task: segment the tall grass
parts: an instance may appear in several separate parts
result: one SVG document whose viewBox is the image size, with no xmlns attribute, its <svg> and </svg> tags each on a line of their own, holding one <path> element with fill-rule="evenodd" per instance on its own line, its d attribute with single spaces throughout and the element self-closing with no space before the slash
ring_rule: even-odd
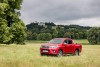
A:
<svg viewBox="0 0 100 67">
<path fill-rule="evenodd" d="M 67 55 L 60 58 L 52 56 L 40 56 L 39 50 L 41 43 L 29 43 L 25 45 L 13 45 L 15 44 L 9 45 L 0 45 L 0 67 L 100 67 L 100 46 L 98 45 L 92 46 L 94 45 L 83 45 L 83 50 L 80 56 L 67 56 Z"/>
</svg>

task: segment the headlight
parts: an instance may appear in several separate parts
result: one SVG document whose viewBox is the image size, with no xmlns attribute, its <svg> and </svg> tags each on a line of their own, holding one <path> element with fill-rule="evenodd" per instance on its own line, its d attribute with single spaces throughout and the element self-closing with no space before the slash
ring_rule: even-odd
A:
<svg viewBox="0 0 100 67">
<path fill-rule="evenodd" d="M 51 46 L 48 48 L 57 48 L 59 46 Z"/>
</svg>

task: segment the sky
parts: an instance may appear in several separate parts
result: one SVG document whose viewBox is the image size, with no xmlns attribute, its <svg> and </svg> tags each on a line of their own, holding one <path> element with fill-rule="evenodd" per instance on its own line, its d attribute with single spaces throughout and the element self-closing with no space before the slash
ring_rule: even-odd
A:
<svg viewBox="0 0 100 67">
<path fill-rule="evenodd" d="M 54 22 L 56 24 L 67 25 L 74 24 L 84 26 L 100 26 L 100 0 L 23 0 L 21 11 L 21 18 L 25 23 L 26 24 L 30 24 L 30 23 L 35 21 L 42 22 Z"/>
</svg>

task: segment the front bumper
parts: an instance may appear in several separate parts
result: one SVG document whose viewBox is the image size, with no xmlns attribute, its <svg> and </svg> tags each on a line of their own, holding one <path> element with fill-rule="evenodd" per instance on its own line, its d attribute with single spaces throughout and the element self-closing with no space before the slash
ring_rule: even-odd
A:
<svg viewBox="0 0 100 67">
<path fill-rule="evenodd" d="M 42 54 L 46 54 L 57 55 L 58 53 L 58 49 L 48 48 L 49 49 L 44 48 L 40 48 L 40 53 Z"/>
</svg>

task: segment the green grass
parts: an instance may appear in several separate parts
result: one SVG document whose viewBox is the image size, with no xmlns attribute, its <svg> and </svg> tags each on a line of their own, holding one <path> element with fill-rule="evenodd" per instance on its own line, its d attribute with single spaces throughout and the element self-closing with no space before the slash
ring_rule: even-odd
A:
<svg viewBox="0 0 100 67">
<path fill-rule="evenodd" d="M 74 40 L 75 43 L 80 43 L 84 45 L 89 45 L 89 43 L 87 39 L 82 39 L 78 40 Z"/>
<path fill-rule="evenodd" d="M 0 67 L 100 67 L 100 46 L 98 45 L 83 45 L 83 50 L 80 56 L 64 56 L 60 58 L 52 56 L 40 56 L 39 50 L 41 43 L 36 43 L 30 42 L 25 45 L 13 45 L 15 44 L 9 45 L 0 45 Z M 77 43 L 77 40 L 76 41 Z"/>
<path fill-rule="evenodd" d="M 45 43 L 49 41 L 45 41 L 37 40 L 28 40 L 24 41 L 28 44 L 29 43 Z"/>
<path fill-rule="evenodd" d="M 76 43 L 80 43 L 84 45 L 88 45 L 89 43 L 87 39 L 78 39 L 73 41 Z M 48 41 L 35 40 L 26 40 L 26 42 L 27 44 L 32 43 L 47 43 Z"/>
</svg>

